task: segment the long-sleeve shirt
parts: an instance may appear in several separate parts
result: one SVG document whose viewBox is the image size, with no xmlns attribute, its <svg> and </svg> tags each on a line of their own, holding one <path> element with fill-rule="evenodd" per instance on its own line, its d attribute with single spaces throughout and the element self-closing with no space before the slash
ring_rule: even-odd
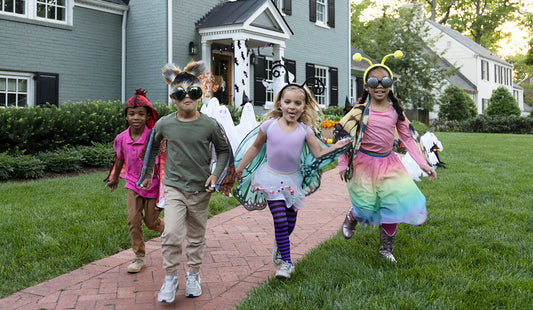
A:
<svg viewBox="0 0 533 310">
<path fill-rule="evenodd" d="M 151 171 L 154 164 L 155 158 L 159 150 L 161 139 L 167 138 L 166 147 L 167 154 L 165 165 L 165 175 L 164 184 L 182 189 L 190 192 L 201 191 L 205 191 L 205 182 L 211 174 L 210 166 L 211 156 L 210 143 L 213 144 L 217 157 L 216 167 L 213 173 L 219 178 L 229 158 L 230 149 L 225 139 L 219 126 L 215 120 L 203 114 L 196 120 L 188 122 L 183 122 L 177 119 L 175 112 L 159 119 L 154 128 L 154 141 L 151 148 L 147 171 Z M 144 178 L 152 177 L 148 175 Z"/>
<path fill-rule="evenodd" d="M 361 144 L 361 148 L 367 151 L 381 154 L 385 154 L 392 151 L 395 135 L 395 127 L 398 132 L 399 137 L 404 144 L 407 150 L 411 156 L 420 167 L 424 166 L 430 168 L 418 148 L 410 133 L 409 126 L 407 120 L 402 121 L 398 119 L 393 107 L 392 106 L 385 111 L 374 111 L 370 105 L 369 110 L 369 116 L 368 121 Z M 339 170 L 345 170 L 348 164 L 347 156 L 341 156 L 339 159 Z"/>
</svg>

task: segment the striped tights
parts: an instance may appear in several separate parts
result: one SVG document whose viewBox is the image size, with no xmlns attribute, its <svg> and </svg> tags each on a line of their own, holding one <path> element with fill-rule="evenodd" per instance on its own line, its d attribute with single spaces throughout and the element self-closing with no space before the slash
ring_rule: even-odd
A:
<svg viewBox="0 0 533 310">
<path fill-rule="evenodd" d="M 280 253 L 282 257 L 283 261 L 288 262 L 292 264 L 290 253 L 290 241 L 289 236 L 293 231 L 295 227 L 297 212 L 294 208 L 287 208 L 284 201 L 268 201 L 268 205 L 270 210 L 273 217 L 275 234 L 275 239 Z"/>
</svg>

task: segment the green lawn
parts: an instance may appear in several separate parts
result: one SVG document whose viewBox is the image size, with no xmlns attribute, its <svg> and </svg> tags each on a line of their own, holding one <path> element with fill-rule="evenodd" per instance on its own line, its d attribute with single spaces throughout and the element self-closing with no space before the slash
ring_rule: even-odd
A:
<svg viewBox="0 0 533 310">
<path fill-rule="evenodd" d="M 427 197 L 428 221 L 422 226 L 399 225 L 395 253 L 398 263 L 394 264 L 378 257 L 379 240 L 377 228 L 362 228 L 358 226 L 352 239 L 345 241 L 340 233 L 312 251 L 296 264 L 296 274 L 288 281 L 272 279 L 249 294 L 236 309 L 531 309 L 533 289 L 533 166 L 533 136 L 520 135 L 437 133 L 445 149 L 439 155 L 448 168 L 438 170 L 438 180 L 430 182 L 425 179 L 417 184 Z"/>
<path fill-rule="evenodd" d="M 438 169 L 438 179 L 432 183 L 425 179 L 418 184 L 427 198 L 428 220 L 423 226 L 400 225 L 395 249 L 396 265 L 378 257 L 378 228 L 357 228 L 354 237 L 347 241 L 339 234 L 316 248 L 297 263 L 295 276 L 287 282 L 273 279 L 253 291 L 237 308 L 242 309 L 511 309 L 530 308 L 533 289 L 533 196 L 532 159 L 533 135 L 519 135 L 437 133 L 445 148 L 439 155 L 449 169 Z M 1 297 L 81 267 L 85 264 L 130 248 L 126 221 L 125 190 L 121 188 L 110 194 L 102 181 L 108 173 L 103 172 L 75 177 L 19 182 L 0 183 L 0 275 Z M 236 205 L 236 200 L 219 195 L 212 200 L 211 215 L 222 212 Z M 147 240 L 158 235 L 145 229 Z"/>
</svg>

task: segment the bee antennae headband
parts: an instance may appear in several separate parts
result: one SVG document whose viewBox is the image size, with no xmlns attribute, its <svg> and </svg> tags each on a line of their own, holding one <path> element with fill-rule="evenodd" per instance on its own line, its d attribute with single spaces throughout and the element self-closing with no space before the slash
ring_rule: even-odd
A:
<svg viewBox="0 0 533 310">
<path fill-rule="evenodd" d="M 370 71 L 376 67 L 380 67 L 386 69 L 389 74 L 392 80 L 393 76 L 392 72 L 389 67 L 385 65 L 385 61 L 386 61 L 388 57 L 393 56 L 397 59 L 403 57 L 403 54 L 399 49 L 392 54 L 387 55 L 382 59 L 381 63 L 374 64 L 367 58 L 362 57 L 361 53 L 357 53 L 353 55 L 353 60 L 357 62 L 364 60 L 368 62 L 370 66 L 367 69 L 364 74 L 363 78 L 365 83 L 366 83 L 367 79 L 367 75 L 369 71 Z"/>
</svg>

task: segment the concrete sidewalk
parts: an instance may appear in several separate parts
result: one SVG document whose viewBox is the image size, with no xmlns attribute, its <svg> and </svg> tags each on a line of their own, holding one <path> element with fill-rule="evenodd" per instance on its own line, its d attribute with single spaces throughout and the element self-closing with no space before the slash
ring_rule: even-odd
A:
<svg viewBox="0 0 533 310">
<path fill-rule="evenodd" d="M 250 212 L 240 206 L 208 220 L 206 236 L 207 240 L 201 274 L 203 295 L 196 298 L 188 298 L 184 297 L 186 264 L 185 254 L 183 255 L 179 275 L 180 286 L 174 303 L 164 304 L 157 302 L 157 295 L 162 284 L 164 276 L 160 246 L 160 238 L 154 239 L 146 243 L 146 261 L 147 267 L 137 274 L 127 274 L 127 267 L 133 258 L 133 251 L 127 250 L 87 265 L 79 269 L 16 293 L 0 300 L 0 309 L 145 309 L 231 309 L 246 296 L 247 291 L 259 285 L 273 276 L 278 267 L 271 262 L 271 254 L 274 236 L 272 218 L 268 209 Z M 291 236 L 291 250 L 293 261 L 297 262 L 306 252 L 337 233 L 350 203 L 345 184 L 338 177 L 337 170 L 333 169 L 323 175 L 321 188 L 306 199 L 306 207 L 299 212 L 295 230 Z"/>
</svg>

